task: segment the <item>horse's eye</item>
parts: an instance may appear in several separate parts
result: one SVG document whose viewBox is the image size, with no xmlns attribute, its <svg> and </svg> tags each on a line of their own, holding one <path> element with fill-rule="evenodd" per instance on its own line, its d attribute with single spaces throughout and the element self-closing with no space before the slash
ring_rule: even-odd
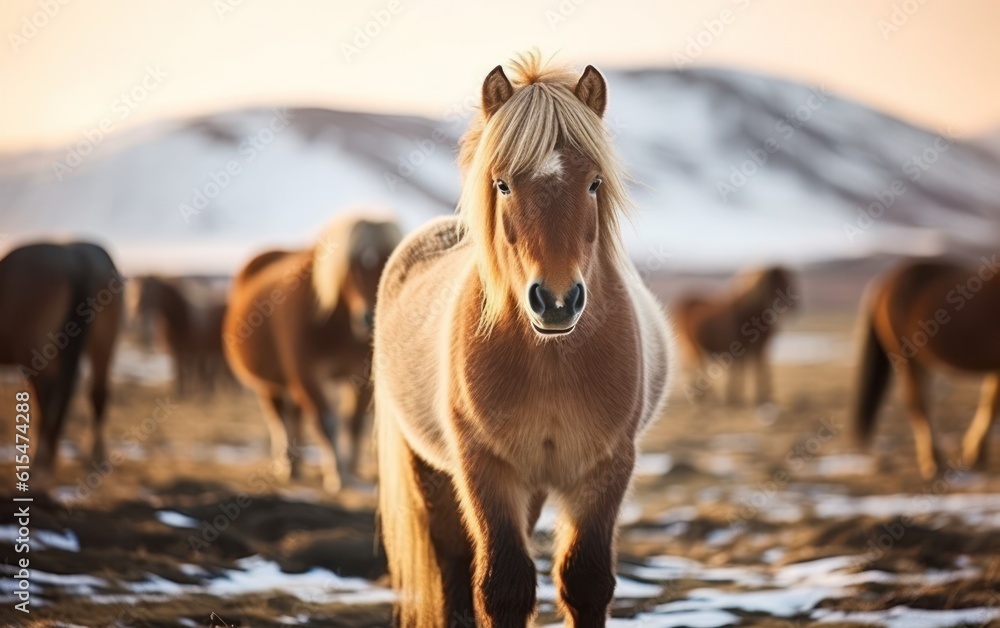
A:
<svg viewBox="0 0 1000 628">
<path fill-rule="evenodd" d="M 495 180 L 495 185 L 498 190 L 501 194 L 508 195 L 512 192 L 511 191 L 507 183 L 500 179 Z"/>
<path fill-rule="evenodd" d="M 602 183 L 602 179 L 598 177 L 591 184 L 589 188 L 589 193 L 594 194 L 598 189 Z"/>
</svg>

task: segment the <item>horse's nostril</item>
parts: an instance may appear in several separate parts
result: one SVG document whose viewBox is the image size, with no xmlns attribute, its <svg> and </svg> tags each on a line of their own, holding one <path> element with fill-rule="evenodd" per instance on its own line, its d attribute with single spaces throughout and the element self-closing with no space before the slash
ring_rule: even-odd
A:
<svg viewBox="0 0 1000 628">
<path fill-rule="evenodd" d="M 540 283 L 536 282 L 529 287 L 528 294 L 529 305 L 534 313 L 541 316 L 545 311 L 545 304 L 542 295 Z"/>
<path fill-rule="evenodd" d="M 567 301 L 572 304 L 573 314 L 579 314 L 582 310 L 585 303 L 585 289 L 583 283 L 577 283 L 571 291 L 571 294 Z"/>
</svg>

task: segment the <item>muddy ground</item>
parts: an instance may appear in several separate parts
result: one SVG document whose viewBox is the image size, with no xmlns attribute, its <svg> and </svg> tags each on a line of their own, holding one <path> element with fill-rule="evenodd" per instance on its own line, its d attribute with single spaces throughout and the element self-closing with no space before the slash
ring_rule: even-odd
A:
<svg viewBox="0 0 1000 628">
<path fill-rule="evenodd" d="M 853 451 L 846 422 L 853 377 L 852 314 L 802 315 L 775 346 L 775 406 L 726 406 L 716 397 L 695 405 L 685 397 L 683 378 L 664 417 L 647 435 L 633 497 L 623 510 L 615 616 L 634 626 L 803 626 L 807 625 L 1000 626 L 1000 457 L 983 472 L 950 471 L 935 483 L 919 479 L 905 416 L 895 394 L 882 416 L 871 456 Z M 0 514 L 0 550 L 5 558 L 0 625 L 269 626 L 386 626 L 390 618 L 389 594 L 373 525 L 374 488 L 363 482 L 332 498 L 323 494 L 315 464 L 306 464 L 306 479 L 289 486 L 276 481 L 268 461 L 266 429 L 254 398 L 238 389 L 208 398 L 175 399 L 167 382 L 156 381 L 156 364 L 125 346 L 106 432 L 117 464 L 100 470 L 86 466 L 89 416 L 80 398 L 74 403 L 60 467 L 46 494 L 33 483 L 30 619 L 13 610 L 14 523 L 9 505 Z M 951 461 L 977 401 L 976 380 L 943 378 L 933 383 L 934 419 Z M 13 428 L 4 420 L 0 500 L 7 505 L 13 495 Z M 539 626 L 555 622 L 549 582 L 541 579 Z M 547 565 L 550 513 L 545 513 L 536 538 L 540 571 Z M 0 384 L 2 416 L 11 417 L 16 381 Z"/>
</svg>

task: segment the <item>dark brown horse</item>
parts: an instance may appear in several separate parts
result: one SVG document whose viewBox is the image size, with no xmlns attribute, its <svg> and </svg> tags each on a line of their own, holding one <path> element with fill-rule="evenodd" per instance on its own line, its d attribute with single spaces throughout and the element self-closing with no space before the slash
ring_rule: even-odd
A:
<svg viewBox="0 0 1000 628">
<path fill-rule="evenodd" d="M 34 392 L 29 419 L 36 424 L 30 433 L 40 435 L 33 443 L 37 468 L 51 470 L 55 465 L 60 434 L 76 382 L 80 360 L 85 353 L 92 367 L 90 399 L 93 412 L 93 439 L 92 456 L 95 462 L 103 462 L 107 455 L 103 434 L 103 422 L 108 396 L 108 373 L 114 346 L 123 313 L 123 282 L 107 252 L 96 244 L 78 242 L 67 244 L 39 243 L 16 248 L 0 261 L 0 364 L 15 366 Z"/>
<path fill-rule="evenodd" d="M 800 297 L 796 291 L 792 273 L 781 266 L 741 273 L 725 293 L 711 296 L 692 296 L 678 300 L 672 309 L 673 319 L 693 373 L 685 387 L 685 394 L 692 400 L 700 400 L 711 388 L 712 368 L 728 370 L 727 403 L 739 403 L 742 396 L 742 377 L 744 368 L 749 364 L 755 368 L 757 404 L 771 401 L 771 381 L 767 359 L 767 350 L 780 322 L 786 313 L 796 308 Z"/>
<path fill-rule="evenodd" d="M 221 383 L 233 380 L 225 360 L 222 344 L 222 327 L 226 309 L 224 297 L 208 294 L 208 289 L 193 290 L 190 279 L 178 277 L 145 276 L 134 279 L 138 285 L 134 307 L 136 320 L 139 325 L 143 344 L 150 346 L 154 328 L 173 359 L 176 393 L 181 397 L 192 391 L 212 392 Z M 197 298 L 192 292 L 200 294 Z"/>
<path fill-rule="evenodd" d="M 251 260 L 234 280 L 224 328 L 224 344 L 227 357 L 236 375 L 258 394 L 270 431 L 272 453 L 281 475 L 300 476 L 302 435 L 301 416 L 304 412 L 319 435 L 325 489 L 334 493 L 341 487 L 344 457 L 336 454 L 339 422 L 320 385 L 327 378 L 354 385 L 355 407 L 348 423 L 351 445 L 350 469 L 356 473 L 360 458 L 365 417 L 370 404 L 371 339 L 370 332 L 378 282 L 385 263 L 402 235 L 396 221 L 350 216 L 336 220 L 313 247 L 300 251 L 268 251 Z"/>
<path fill-rule="evenodd" d="M 882 400 L 893 372 L 900 376 L 903 398 L 909 414 L 921 474 L 928 479 L 941 470 L 942 456 L 935 444 L 928 414 L 926 383 L 928 372 L 933 369 L 952 369 L 984 375 L 980 404 L 963 441 L 962 460 L 967 467 L 985 464 L 987 438 L 1000 406 L 1000 273 L 994 261 L 986 260 L 976 269 L 945 260 L 906 262 L 871 286 L 861 311 L 862 347 L 855 418 L 857 435 L 863 444 L 870 439 Z"/>
</svg>

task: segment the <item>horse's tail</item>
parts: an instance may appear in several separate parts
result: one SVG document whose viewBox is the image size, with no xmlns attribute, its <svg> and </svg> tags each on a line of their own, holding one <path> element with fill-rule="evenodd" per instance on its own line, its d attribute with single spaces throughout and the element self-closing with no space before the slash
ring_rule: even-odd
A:
<svg viewBox="0 0 1000 628">
<path fill-rule="evenodd" d="M 69 308 L 65 315 L 63 330 L 67 339 L 58 358 L 58 368 L 54 385 L 54 397 L 50 399 L 42 417 L 42 430 L 51 448 L 50 460 L 54 461 L 57 454 L 58 440 L 62 430 L 68 406 L 77 384 L 80 363 L 86 349 L 96 311 L 88 306 L 88 297 L 94 296 L 90 280 L 85 271 L 70 273 Z M 70 332 L 76 330 L 75 334 Z"/>
<path fill-rule="evenodd" d="M 429 628 L 443 625 L 439 610 L 443 596 L 441 577 L 429 532 L 429 515 L 416 469 L 415 456 L 404 439 L 395 418 L 387 413 L 389 404 L 380 402 L 376 395 L 375 406 L 375 428 L 379 478 L 379 517 L 383 542 L 386 552 L 392 586 L 399 596 L 396 611 L 398 625 L 402 628 Z"/>
<path fill-rule="evenodd" d="M 875 324 L 875 299 L 868 299 L 862 310 L 861 329 L 861 341 L 862 345 L 854 420 L 856 441 L 862 446 L 867 445 L 870 440 L 881 403 L 883 399 L 891 377 L 890 361 L 886 350 L 879 339 Z"/>
<path fill-rule="evenodd" d="M 71 389 L 74 384 L 79 364 L 87 344 L 96 312 L 86 307 L 88 297 L 92 296 L 86 281 L 79 281 L 72 287 L 70 309 L 67 313 L 65 329 L 76 329 L 80 331 L 68 340 L 67 345 L 60 357 L 60 380 L 68 385 Z"/>
</svg>

